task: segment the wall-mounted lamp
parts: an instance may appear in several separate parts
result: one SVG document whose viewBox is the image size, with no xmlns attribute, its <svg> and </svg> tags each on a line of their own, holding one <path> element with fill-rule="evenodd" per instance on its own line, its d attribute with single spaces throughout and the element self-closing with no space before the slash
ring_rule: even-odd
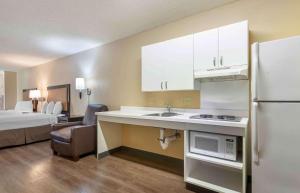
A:
<svg viewBox="0 0 300 193">
<path fill-rule="evenodd" d="M 40 90 L 30 90 L 29 93 L 29 98 L 33 99 L 32 100 L 33 108 L 33 112 L 37 112 L 38 101 L 41 97 L 41 93 Z"/>
<path fill-rule="evenodd" d="M 85 79 L 83 78 L 76 78 L 76 90 L 79 90 L 79 97 L 81 100 L 82 96 L 82 91 L 85 90 L 86 90 L 86 92 L 88 96 L 91 95 L 91 90 L 89 88 L 85 88 Z"/>
</svg>

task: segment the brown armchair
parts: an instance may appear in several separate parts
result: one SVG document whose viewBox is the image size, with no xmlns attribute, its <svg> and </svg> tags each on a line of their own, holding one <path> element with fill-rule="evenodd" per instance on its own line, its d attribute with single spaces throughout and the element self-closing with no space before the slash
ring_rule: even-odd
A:
<svg viewBox="0 0 300 193">
<path fill-rule="evenodd" d="M 83 121 L 56 124 L 52 126 L 52 132 L 50 133 L 51 139 L 51 147 L 55 155 L 71 156 L 75 161 L 79 160 L 79 156 L 85 154 L 93 152 L 96 150 L 96 126 L 97 120 L 95 112 L 107 111 L 108 110 L 107 106 L 98 104 L 88 105 Z"/>
</svg>

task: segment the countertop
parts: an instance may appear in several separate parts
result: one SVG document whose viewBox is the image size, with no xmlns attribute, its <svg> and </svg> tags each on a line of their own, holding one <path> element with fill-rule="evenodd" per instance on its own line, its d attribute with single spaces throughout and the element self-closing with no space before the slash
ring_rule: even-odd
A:
<svg viewBox="0 0 300 193">
<path fill-rule="evenodd" d="M 172 112 L 179 113 L 180 115 L 169 117 L 148 116 L 144 116 L 147 114 L 167 112 L 165 108 L 138 107 L 134 107 L 122 106 L 120 110 L 111 111 L 103 112 L 97 112 L 96 114 L 99 120 L 104 119 L 109 117 L 118 118 L 125 118 L 132 119 L 162 121 L 178 123 L 187 123 L 203 125 L 212 125 L 228 127 L 242 128 L 246 128 L 248 125 L 248 118 L 244 115 L 247 113 L 242 112 L 223 110 L 219 111 L 213 110 L 189 109 L 172 109 L 171 113 Z M 208 113 L 217 114 L 234 115 L 242 117 L 241 121 L 237 122 L 229 121 L 211 120 L 197 119 L 190 119 L 191 116 L 200 114 L 201 113 Z"/>
</svg>

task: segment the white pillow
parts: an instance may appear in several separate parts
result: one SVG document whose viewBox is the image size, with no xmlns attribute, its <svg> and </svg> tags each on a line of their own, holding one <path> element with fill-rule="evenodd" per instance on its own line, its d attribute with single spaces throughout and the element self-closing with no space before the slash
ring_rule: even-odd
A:
<svg viewBox="0 0 300 193">
<path fill-rule="evenodd" d="M 52 101 L 48 103 L 47 107 L 46 114 L 52 114 L 53 113 L 54 105 L 55 105 L 53 101 Z"/>
<path fill-rule="evenodd" d="M 33 112 L 33 108 L 32 101 L 19 101 L 17 103 L 16 102 L 15 111 L 24 112 Z"/>
<path fill-rule="evenodd" d="M 44 114 L 45 114 L 47 110 L 48 102 L 44 102 L 41 109 L 41 113 Z"/>
<path fill-rule="evenodd" d="M 62 103 L 59 101 L 57 102 L 56 102 L 53 109 L 53 113 L 54 115 L 58 115 L 61 114 L 61 113 L 63 109 Z"/>
</svg>

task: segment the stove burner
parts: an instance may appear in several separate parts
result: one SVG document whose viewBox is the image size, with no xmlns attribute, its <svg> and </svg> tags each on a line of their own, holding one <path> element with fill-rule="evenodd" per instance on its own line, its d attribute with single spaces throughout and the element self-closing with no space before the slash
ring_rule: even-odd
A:
<svg viewBox="0 0 300 193">
<path fill-rule="evenodd" d="M 234 120 L 237 118 L 236 116 L 224 115 L 219 115 L 218 114 L 217 119 L 224 120 L 231 120 L 229 121 Z"/>
<path fill-rule="evenodd" d="M 238 117 L 230 115 L 219 115 L 203 114 L 199 114 L 201 115 L 196 115 L 189 117 L 192 119 L 200 119 L 213 120 L 224 121 L 239 122 L 241 121 L 241 117 Z"/>
<path fill-rule="evenodd" d="M 213 118 L 213 115 L 207 114 L 200 114 L 200 116 L 199 114 L 200 118 Z"/>
</svg>

